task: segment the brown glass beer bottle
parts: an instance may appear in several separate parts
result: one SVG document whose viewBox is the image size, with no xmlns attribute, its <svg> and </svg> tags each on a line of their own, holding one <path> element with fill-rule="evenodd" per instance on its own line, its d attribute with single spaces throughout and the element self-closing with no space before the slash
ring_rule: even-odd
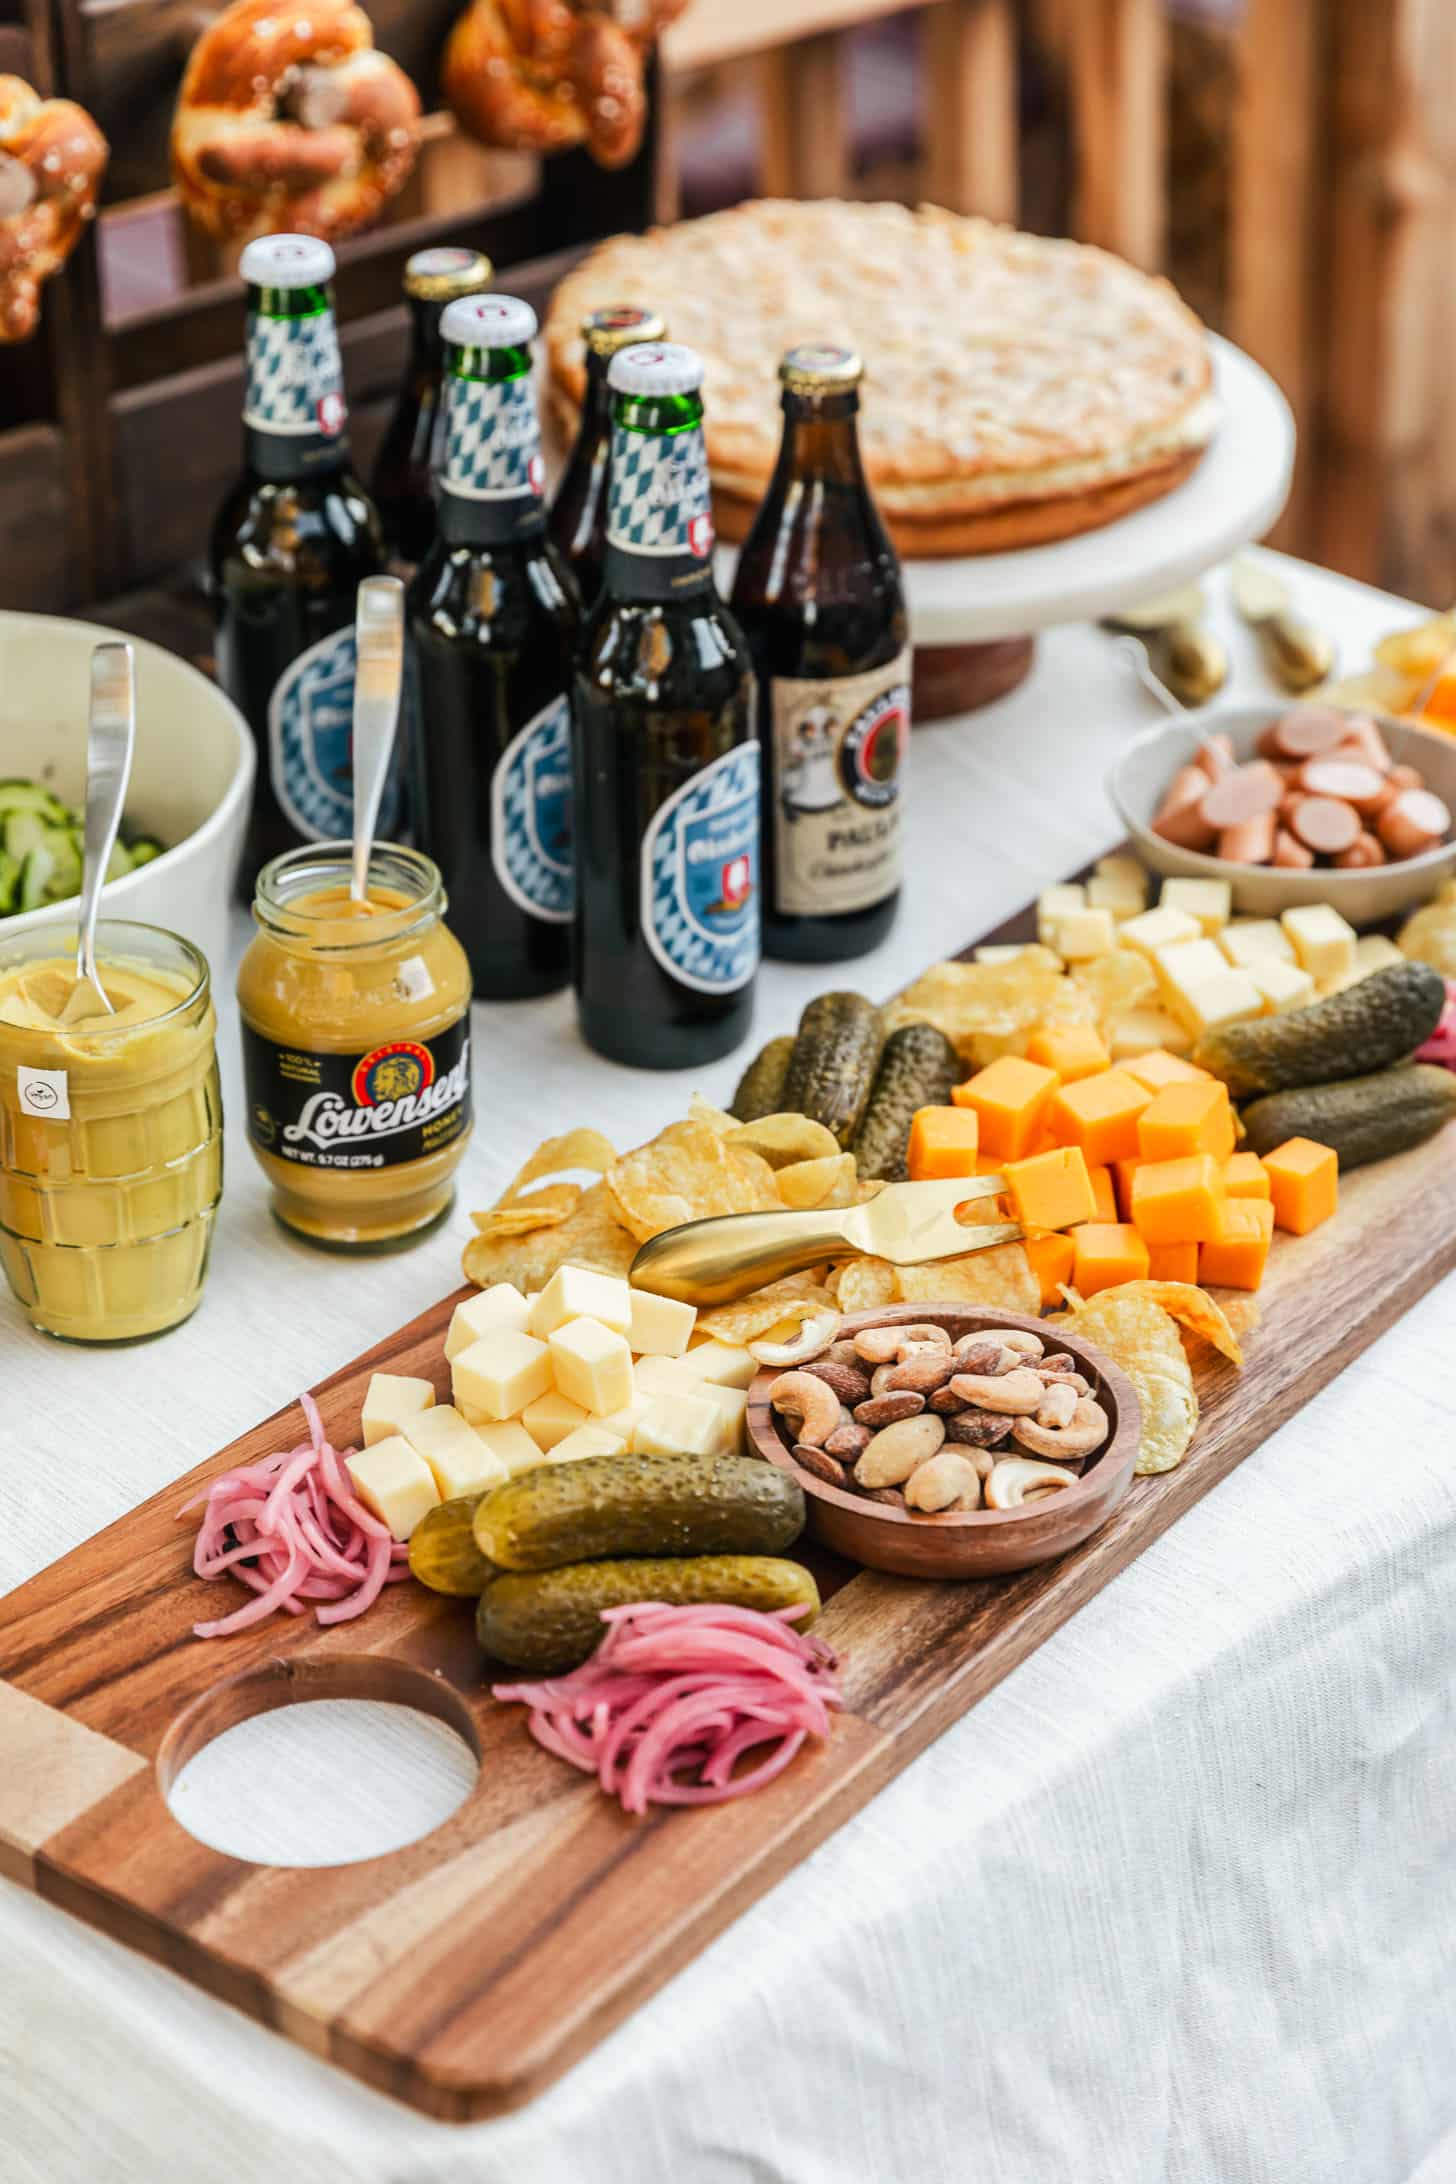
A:
<svg viewBox="0 0 1456 2184">
<path fill-rule="evenodd" d="M 620 350 L 638 343 L 665 340 L 667 327 L 657 313 L 635 305 L 615 305 L 593 311 L 584 318 L 581 331 L 585 350 L 586 383 L 576 438 L 552 502 L 547 533 L 574 572 L 584 607 L 590 610 L 601 590 L 605 565 L 609 473 L 614 403 L 607 376 L 612 357 Z"/>
</svg>

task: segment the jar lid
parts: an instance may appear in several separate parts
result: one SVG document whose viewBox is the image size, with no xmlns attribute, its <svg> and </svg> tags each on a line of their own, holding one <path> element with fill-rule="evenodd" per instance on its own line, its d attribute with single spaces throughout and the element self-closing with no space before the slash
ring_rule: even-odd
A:
<svg viewBox="0 0 1456 2184">
<path fill-rule="evenodd" d="M 779 367 L 779 377 L 785 388 L 799 394 L 844 392 L 858 385 L 863 375 L 862 359 L 854 350 L 843 345 L 806 343 L 794 346 L 783 355 Z"/>
<path fill-rule="evenodd" d="M 673 395 L 691 393 L 702 387 L 703 363 L 695 351 L 681 344 L 662 342 L 636 345 L 617 351 L 609 367 L 609 384 L 616 391 L 639 395 Z"/>
<path fill-rule="evenodd" d="M 667 327 L 660 314 L 641 306 L 624 304 L 601 308 L 588 313 L 582 324 L 582 336 L 588 350 L 600 357 L 611 357 L 623 348 L 639 343 L 664 341 Z"/>
<path fill-rule="evenodd" d="M 242 278 L 251 285 L 284 290 L 305 288 L 325 283 L 333 277 L 336 265 L 334 253 L 329 244 L 318 238 L 301 234 L 281 233 L 254 239 L 243 250 L 239 265 Z"/>
<path fill-rule="evenodd" d="M 537 333 L 538 319 L 529 304 L 515 297 L 499 294 L 466 296 L 448 305 L 441 318 L 441 334 L 447 343 L 461 347 L 493 349 L 527 346 Z"/>
<path fill-rule="evenodd" d="M 493 275 L 492 261 L 485 253 L 467 248 L 445 246 L 416 251 L 406 262 L 403 284 L 406 293 L 415 299 L 443 302 L 478 293 L 488 288 Z"/>
</svg>

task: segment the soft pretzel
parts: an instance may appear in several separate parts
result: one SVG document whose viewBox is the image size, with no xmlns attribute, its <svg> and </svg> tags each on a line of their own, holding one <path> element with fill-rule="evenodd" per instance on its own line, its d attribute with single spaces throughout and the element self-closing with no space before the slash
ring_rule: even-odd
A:
<svg viewBox="0 0 1456 2184">
<path fill-rule="evenodd" d="M 680 13 L 687 0 L 533 0 L 473 0 L 448 40 L 442 71 L 445 94 L 461 125 L 480 141 L 493 146 L 549 153 L 584 142 L 602 166 L 619 167 L 631 159 L 639 146 L 645 121 L 644 58 L 661 28 Z"/>
<path fill-rule="evenodd" d="M 109 154 L 106 142 L 90 116 L 76 103 L 43 99 L 19 77 L 0 75 L 0 344 L 24 340 L 33 332 L 39 315 L 39 287 L 65 262 L 95 211 L 97 188 Z"/>
<path fill-rule="evenodd" d="M 352 0 L 234 0 L 197 41 L 184 76 L 172 129 L 172 168 L 179 193 L 193 221 L 215 237 L 242 240 L 281 229 L 336 239 L 369 224 L 408 178 L 416 156 L 420 103 L 415 88 L 395 62 L 374 49 L 370 20 Z"/>
</svg>

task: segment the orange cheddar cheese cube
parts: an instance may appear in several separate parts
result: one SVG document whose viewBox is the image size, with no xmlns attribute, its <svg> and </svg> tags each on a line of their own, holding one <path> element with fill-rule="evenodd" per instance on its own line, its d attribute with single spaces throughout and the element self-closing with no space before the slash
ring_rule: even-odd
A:
<svg viewBox="0 0 1456 2184">
<path fill-rule="evenodd" d="M 1149 1248 L 1149 1276 L 1151 1280 L 1193 1284 L 1198 1281 L 1200 1246 L 1195 1242 L 1151 1244 Z"/>
<path fill-rule="evenodd" d="M 1237 1152 L 1224 1163 L 1223 1178 L 1226 1195 L 1230 1198 L 1267 1199 L 1271 1198 L 1271 1186 L 1262 1161 L 1257 1154 L 1249 1152 Z"/>
<path fill-rule="evenodd" d="M 1218 1235 L 1200 1244 L 1198 1281 L 1202 1284 L 1254 1291 L 1260 1287 L 1271 1244 L 1275 1218 L 1273 1204 L 1265 1199 L 1237 1198 L 1226 1201 L 1223 1225 Z"/>
<path fill-rule="evenodd" d="M 1138 1155 L 1138 1118 L 1152 1097 L 1145 1087 L 1117 1068 L 1061 1087 L 1050 1100 L 1049 1123 L 1061 1142 L 1079 1147 L 1090 1166 L 1107 1164 Z"/>
<path fill-rule="evenodd" d="M 1131 1198 L 1133 1177 L 1140 1163 L 1136 1157 L 1116 1161 L 1111 1164 L 1111 1171 L 1114 1178 L 1120 1217 L 1131 1220 Z"/>
<path fill-rule="evenodd" d="M 1133 1225 L 1095 1222 L 1084 1224 L 1072 1232 L 1075 1249 L 1072 1282 L 1085 1298 L 1103 1289 L 1131 1281 L 1147 1279 L 1149 1268 L 1149 1250 L 1146 1242 Z"/>
<path fill-rule="evenodd" d="M 908 1138 L 907 1165 L 910 1179 L 915 1181 L 976 1175 L 979 1144 L 979 1117 L 976 1111 L 954 1106 L 925 1106 L 914 1112 Z"/>
<path fill-rule="evenodd" d="M 1209 1073 L 1191 1063 L 1162 1049 L 1153 1049 L 1118 1065 L 1151 1093 L 1157 1093 L 1175 1083 L 1209 1082 Z"/>
<path fill-rule="evenodd" d="M 1264 1157 L 1276 1225 L 1294 1234 L 1303 1235 L 1336 1213 L 1338 1200 L 1338 1160 L 1334 1149 L 1298 1136 L 1284 1143 Z"/>
<path fill-rule="evenodd" d="M 1016 1056 L 1002 1056 L 952 1091 L 956 1106 L 972 1110 L 979 1119 L 980 1151 L 1003 1160 L 1021 1159 L 1030 1151 L 1048 1111 L 1048 1104 L 1059 1083 L 1054 1071 Z"/>
<path fill-rule="evenodd" d="M 1133 1224 L 1148 1243 L 1201 1243 L 1221 1233 L 1226 1203 L 1220 1163 L 1209 1153 L 1201 1153 L 1170 1160 L 1140 1163 L 1132 1181 L 1131 1208 Z"/>
<path fill-rule="evenodd" d="M 1235 1143 L 1233 1116 L 1226 1085 L 1211 1079 L 1202 1084 L 1176 1084 L 1168 1086 L 1154 1096 L 1138 1117 L 1138 1152 L 1143 1161 L 1160 1162 L 1207 1153 L 1222 1163 L 1234 1153 Z"/>
<path fill-rule="evenodd" d="M 1088 1169 L 1095 1207 L 1094 1219 L 1114 1223 L 1120 1218 L 1112 1171 L 1106 1164 L 1097 1164 Z"/>
<path fill-rule="evenodd" d="M 1094 1219 L 1097 1209 L 1092 1185 L 1083 1155 L 1076 1147 L 1064 1147 L 1007 1163 L 1005 1173 L 1014 1216 L 1028 1230 L 1061 1230 Z"/>
<path fill-rule="evenodd" d="M 1062 1305 L 1061 1285 L 1071 1282 L 1075 1255 L 1075 1246 L 1072 1237 L 1058 1233 L 1049 1233 L 1028 1238 L 1024 1246 L 1033 1274 L 1040 1284 L 1040 1304 L 1044 1310 Z"/>
<path fill-rule="evenodd" d="M 977 1157 L 976 1173 L 979 1177 L 1003 1172 L 1005 1165 L 1003 1160 L 980 1152 Z"/>
<path fill-rule="evenodd" d="M 1108 1069 L 1111 1057 L 1104 1042 L 1093 1026 L 1072 1024 L 1054 1025 L 1041 1026 L 1029 1039 L 1026 1050 L 1027 1059 L 1053 1070 L 1063 1083 L 1076 1081 Z"/>
</svg>

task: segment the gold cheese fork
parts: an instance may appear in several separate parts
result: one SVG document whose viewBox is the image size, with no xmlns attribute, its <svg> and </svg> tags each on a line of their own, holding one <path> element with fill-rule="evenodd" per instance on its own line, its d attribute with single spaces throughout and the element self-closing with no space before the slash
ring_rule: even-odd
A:
<svg viewBox="0 0 1456 2184">
<path fill-rule="evenodd" d="M 954 1257 L 1022 1239 L 1024 1231 L 1016 1222 L 971 1227 L 956 1220 L 956 1209 L 968 1202 L 998 1196 L 1008 1188 L 1004 1175 L 889 1184 L 867 1202 L 847 1208 L 739 1213 L 696 1221 L 662 1232 L 639 1247 L 628 1276 L 634 1286 L 699 1307 L 728 1303 L 757 1288 L 820 1263 L 869 1254 L 901 1266 Z"/>
</svg>

